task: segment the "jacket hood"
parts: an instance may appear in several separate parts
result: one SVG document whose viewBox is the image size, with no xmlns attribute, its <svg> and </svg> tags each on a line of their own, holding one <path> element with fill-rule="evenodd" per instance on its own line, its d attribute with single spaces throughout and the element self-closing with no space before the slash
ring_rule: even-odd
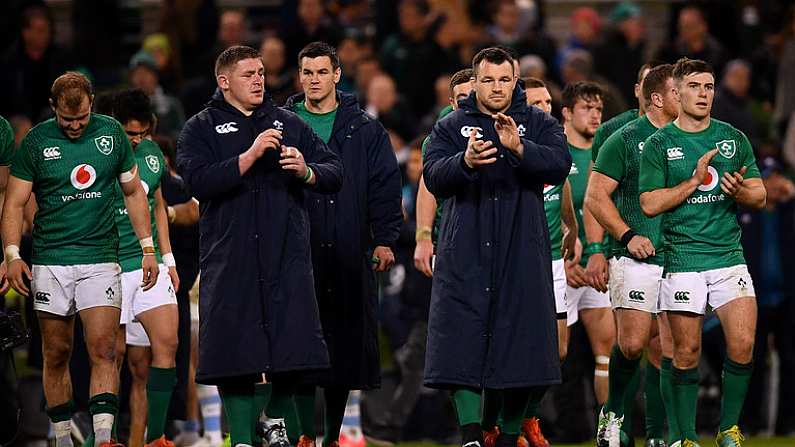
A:
<svg viewBox="0 0 795 447">
<path fill-rule="evenodd" d="M 356 95 L 348 93 L 337 91 L 336 95 L 338 104 L 337 113 L 346 116 L 361 114 L 362 112 L 357 99 Z M 288 98 L 284 107 L 292 111 L 295 111 L 295 107 L 300 103 L 305 101 L 305 93 L 298 93 Z"/>
<path fill-rule="evenodd" d="M 510 115 L 518 113 L 526 113 L 527 109 L 526 98 L 526 94 L 521 83 L 517 82 L 512 94 L 510 106 L 505 113 Z M 459 101 L 459 107 L 467 113 L 477 113 L 484 114 L 477 107 L 476 93 L 473 88 L 468 97 L 463 100 Z"/>
<path fill-rule="evenodd" d="M 220 88 L 217 87 L 210 100 L 206 103 L 206 107 L 211 107 L 243 114 L 239 110 L 226 101 Z M 264 92 L 263 101 L 254 111 L 253 115 L 262 116 L 276 107 L 267 91 Z"/>
</svg>

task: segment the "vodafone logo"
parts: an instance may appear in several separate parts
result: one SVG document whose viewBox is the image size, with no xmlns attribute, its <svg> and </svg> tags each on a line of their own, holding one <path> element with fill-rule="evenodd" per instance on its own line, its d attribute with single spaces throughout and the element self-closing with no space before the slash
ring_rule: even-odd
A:
<svg viewBox="0 0 795 447">
<path fill-rule="evenodd" d="M 93 185 L 96 180 L 97 176 L 95 169 L 90 164 L 79 164 L 71 171 L 70 180 L 72 185 L 79 190 L 83 190 L 88 188 Z"/>
<path fill-rule="evenodd" d="M 714 189 L 718 184 L 719 178 L 718 174 L 715 168 L 711 166 L 708 166 L 708 172 L 704 180 L 701 185 L 696 188 L 700 191 L 710 191 Z"/>
<path fill-rule="evenodd" d="M 551 191 L 555 186 L 555 185 L 544 184 L 543 193 L 545 194 Z"/>
</svg>

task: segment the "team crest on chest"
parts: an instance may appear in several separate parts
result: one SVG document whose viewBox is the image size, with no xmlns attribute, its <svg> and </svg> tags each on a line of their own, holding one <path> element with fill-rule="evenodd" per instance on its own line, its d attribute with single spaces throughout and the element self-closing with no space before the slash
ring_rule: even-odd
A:
<svg viewBox="0 0 795 447">
<path fill-rule="evenodd" d="M 114 145 L 113 136 L 101 136 L 94 139 L 95 144 L 98 150 L 104 155 L 108 155 L 112 152 Z"/>
<path fill-rule="evenodd" d="M 523 124 L 519 124 L 517 127 L 519 136 L 524 138 L 526 129 L 525 126 Z"/>
<path fill-rule="evenodd" d="M 149 169 L 155 174 L 159 173 L 161 167 L 159 159 L 154 155 L 147 155 L 145 158 L 146 164 Z"/>
<path fill-rule="evenodd" d="M 736 151 L 736 144 L 735 140 L 724 140 L 716 143 L 716 147 L 721 155 L 727 159 L 731 159 L 735 155 Z"/>
</svg>

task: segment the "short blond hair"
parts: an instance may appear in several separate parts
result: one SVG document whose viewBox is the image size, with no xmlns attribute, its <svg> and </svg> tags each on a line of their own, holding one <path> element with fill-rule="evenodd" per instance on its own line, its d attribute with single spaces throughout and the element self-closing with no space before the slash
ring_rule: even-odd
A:
<svg viewBox="0 0 795 447">
<path fill-rule="evenodd" d="M 89 79 L 81 73 L 73 71 L 68 71 L 56 79 L 52 85 L 50 98 L 54 107 L 57 107 L 60 102 L 63 106 L 69 109 L 78 109 L 82 103 L 84 97 L 92 98 L 93 94 L 93 88 Z"/>
</svg>

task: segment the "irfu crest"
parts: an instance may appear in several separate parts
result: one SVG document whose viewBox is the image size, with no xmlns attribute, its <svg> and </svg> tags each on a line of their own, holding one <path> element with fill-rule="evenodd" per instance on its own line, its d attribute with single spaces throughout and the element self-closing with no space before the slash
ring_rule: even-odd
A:
<svg viewBox="0 0 795 447">
<path fill-rule="evenodd" d="M 161 167 L 160 165 L 160 161 L 157 156 L 153 155 L 146 155 L 145 159 L 147 166 L 152 172 L 156 174 L 159 173 Z"/>
<path fill-rule="evenodd" d="M 736 144 L 735 140 L 722 140 L 724 141 L 717 142 L 716 146 L 722 156 L 728 159 L 732 158 L 736 152 Z"/>
<path fill-rule="evenodd" d="M 112 152 L 114 145 L 113 136 L 101 136 L 94 139 L 95 144 L 98 150 L 104 155 L 108 155 Z"/>
</svg>

